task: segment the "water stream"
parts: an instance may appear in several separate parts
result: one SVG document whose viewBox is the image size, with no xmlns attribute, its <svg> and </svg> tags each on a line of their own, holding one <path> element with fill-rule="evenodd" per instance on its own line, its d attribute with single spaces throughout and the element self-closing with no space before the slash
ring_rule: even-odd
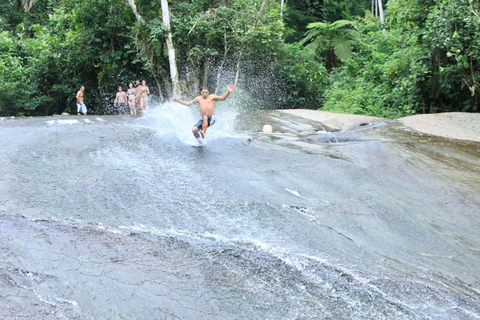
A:
<svg viewBox="0 0 480 320">
<path fill-rule="evenodd" d="M 165 103 L 139 119 L 121 116 L 55 117 L 0 120 L 0 310 L 0 319 L 480 319 L 480 146 L 431 138 L 403 130 L 394 123 L 371 124 L 350 132 L 325 132 L 316 124 L 294 116 L 219 108 L 215 125 L 207 130 L 206 147 L 198 148 L 190 131 L 198 116 L 195 109 Z M 272 136 L 258 132 L 268 120 L 277 131 Z"/>
</svg>

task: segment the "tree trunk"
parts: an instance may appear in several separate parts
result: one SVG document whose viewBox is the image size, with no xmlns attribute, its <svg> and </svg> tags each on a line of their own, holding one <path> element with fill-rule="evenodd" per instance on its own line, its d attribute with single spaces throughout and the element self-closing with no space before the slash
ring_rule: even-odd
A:
<svg viewBox="0 0 480 320">
<path fill-rule="evenodd" d="M 165 91 L 168 97 L 172 97 L 172 88 L 170 80 L 167 75 L 167 74 L 162 72 L 161 77 L 164 83 Z"/>
<path fill-rule="evenodd" d="M 219 89 L 221 74 L 222 71 L 225 63 L 227 54 L 225 53 L 221 64 L 217 72 L 217 79 L 216 84 L 215 93 L 216 95 Z"/>
<path fill-rule="evenodd" d="M 28 13 L 33 6 L 35 4 L 36 0 L 21 0 L 20 3 L 24 10 L 24 11 Z"/>
<path fill-rule="evenodd" d="M 470 7 L 474 15 L 478 18 L 478 19 L 480 23 L 480 14 L 475 8 L 473 4 L 473 1 L 471 0 L 469 0 Z"/>
<path fill-rule="evenodd" d="M 240 69 L 240 65 L 242 54 L 242 50 L 240 50 L 239 55 L 237 60 L 236 73 L 235 79 L 234 86 L 237 86 L 238 79 L 239 77 Z"/>
<path fill-rule="evenodd" d="M 281 21 L 283 21 L 283 15 L 285 0 L 281 0 L 281 4 L 280 17 Z"/>
<path fill-rule="evenodd" d="M 385 29 L 384 16 L 383 9 L 382 0 L 378 0 L 378 4 L 380 20 L 381 24 L 383 30 L 382 31 L 385 36 Z"/>
<path fill-rule="evenodd" d="M 161 83 L 158 80 L 157 76 L 153 75 L 157 85 L 158 91 L 159 89 L 159 94 L 160 100 L 163 104 L 164 100 L 164 99 L 161 87 Z"/>
<path fill-rule="evenodd" d="M 172 83 L 173 90 L 173 94 L 175 97 L 179 97 L 181 93 L 180 88 L 178 74 L 175 57 L 175 49 L 173 44 L 171 31 L 170 24 L 170 15 L 167 0 L 161 0 L 161 6 L 162 12 L 163 24 L 167 29 L 168 35 L 166 39 L 166 45 L 167 43 L 169 62 L 171 79 Z"/>
<path fill-rule="evenodd" d="M 208 59 L 206 57 L 204 65 L 204 73 L 203 82 L 202 86 L 204 87 L 208 87 L 208 83 L 209 69 L 210 64 Z"/>
<path fill-rule="evenodd" d="M 188 75 L 188 82 L 191 84 L 189 89 L 194 94 L 198 94 L 200 91 L 199 70 L 199 65 L 196 63 L 190 63 L 190 65 Z"/>
<path fill-rule="evenodd" d="M 126 0 L 129 5 L 131 8 L 134 14 L 137 21 L 142 22 L 144 21 L 140 14 L 138 13 L 137 8 L 135 4 L 134 0 Z"/>
<path fill-rule="evenodd" d="M 229 48 L 227 44 L 227 37 L 226 28 L 224 31 L 224 54 L 223 59 L 220 66 L 219 67 L 217 73 L 217 79 L 216 83 L 215 94 L 217 94 L 219 87 L 221 75 L 221 73 L 223 70 L 224 65 L 226 61 Z"/>
</svg>

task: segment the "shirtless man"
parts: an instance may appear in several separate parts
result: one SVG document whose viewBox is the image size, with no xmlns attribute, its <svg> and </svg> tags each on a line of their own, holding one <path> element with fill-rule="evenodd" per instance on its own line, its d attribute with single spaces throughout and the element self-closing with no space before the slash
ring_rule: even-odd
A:
<svg viewBox="0 0 480 320">
<path fill-rule="evenodd" d="M 135 97 L 135 101 L 138 109 L 142 111 L 143 111 L 143 106 L 141 103 L 141 93 L 143 89 L 143 88 L 141 85 L 139 80 L 136 80 Z"/>
<path fill-rule="evenodd" d="M 84 95 L 85 87 L 83 86 L 82 85 L 79 91 L 78 91 L 76 95 L 77 103 L 77 111 L 78 115 L 81 115 L 81 113 L 84 113 L 84 115 L 87 115 L 88 110 L 84 103 Z"/>
<path fill-rule="evenodd" d="M 144 80 L 142 80 L 141 100 L 142 110 L 148 110 L 148 97 L 150 93 L 149 87 L 146 85 L 146 81 Z"/>
<path fill-rule="evenodd" d="M 118 113 L 122 113 L 122 114 L 126 115 L 126 111 L 127 107 L 126 108 L 127 100 L 126 92 L 124 92 L 122 86 L 119 86 L 118 89 L 114 103 L 114 107 L 116 107 L 118 111 Z"/>
<path fill-rule="evenodd" d="M 214 94 L 209 94 L 208 88 L 202 88 L 201 95 L 197 97 L 191 101 L 182 101 L 178 99 L 174 98 L 173 101 L 184 105 L 189 106 L 195 103 L 198 103 L 200 107 L 200 111 L 202 118 L 195 125 L 192 129 L 192 133 L 201 144 L 200 138 L 200 134 L 204 138 L 208 127 L 213 125 L 215 123 L 214 114 L 214 101 L 222 101 L 226 99 L 234 89 L 233 84 L 227 87 L 227 92 L 223 96 L 219 96 Z"/>
</svg>

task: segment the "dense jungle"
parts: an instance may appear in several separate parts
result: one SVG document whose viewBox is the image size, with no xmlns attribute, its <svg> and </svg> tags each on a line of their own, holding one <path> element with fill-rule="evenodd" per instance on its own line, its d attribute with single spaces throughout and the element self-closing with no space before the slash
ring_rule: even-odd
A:
<svg viewBox="0 0 480 320">
<path fill-rule="evenodd" d="M 158 103 L 176 97 L 190 98 L 198 94 L 201 87 L 206 86 L 213 92 L 223 91 L 227 84 L 234 83 L 237 87 L 236 99 L 242 107 L 269 109 L 303 108 L 395 118 L 412 114 L 455 111 L 478 112 L 480 87 L 480 3 L 476 0 L 390 0 L 386 1 L 278 0 L 165 0 L 159 1 L 137 0 L 0 0 L 0 116 L 35 116 L 75 112 L 75 95 L 81 85 L 86 87 L 86 104 L 93 114 L 109 114 L 114 112 L 111 107 L 118 85 L 126 88 L 131 81 L 146 79 Z"/>
</svg>

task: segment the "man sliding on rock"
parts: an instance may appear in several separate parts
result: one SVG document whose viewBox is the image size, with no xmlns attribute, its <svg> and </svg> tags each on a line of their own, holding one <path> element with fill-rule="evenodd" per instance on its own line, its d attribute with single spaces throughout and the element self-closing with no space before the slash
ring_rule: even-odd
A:
<svg viewBox="0 0 480 320">
<path fill-rule="evenodd" d="M 234 85 L 230 85 L 227 89 L 228 90 L 223 96 L 219 96 L 214 94 L 209 94 L 208 88 L 202 88 L 201 95 L 192 100 L 187 102 L 174 98 L 173 101 L 184 105 L 189 106 L 195 103 L 198 103 L 200 107 L 200 111 L 202 118 L 196 123 L 192 129 L 192 133 L 199 142 L 199 144 L 203 144 L 199 137 L 205 138 L 207 128 L 215 123 L 214 112 L 214 101 L 222 101 L 226 99 L 234 89 Z"/>
</svg>

